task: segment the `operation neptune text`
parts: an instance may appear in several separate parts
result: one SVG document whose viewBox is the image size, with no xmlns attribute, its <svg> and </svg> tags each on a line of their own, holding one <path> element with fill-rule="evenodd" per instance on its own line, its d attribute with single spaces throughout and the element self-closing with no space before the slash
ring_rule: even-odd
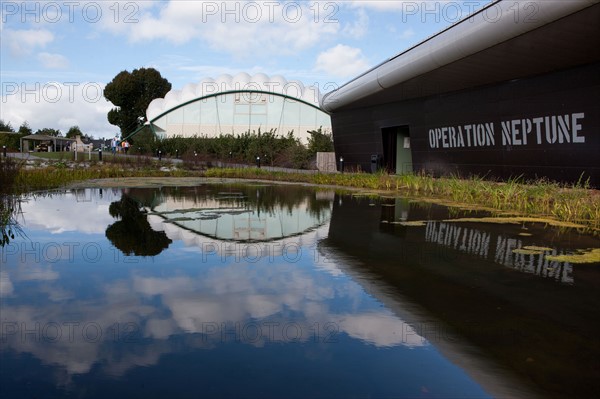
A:
<svg viewBox="0 0 600 399">
<path fill-rule="evenodd" d="M 586 139 L 582 132 L 585 113 L 573 113 L 562 115 L 554 115 L 531 118 L 524 118 L 501 121 L 498 126 L 494 122 L 432 128 L 428 130 L 429 147 L 433 149 L 446 148 L 495 147 L 497 142 L 504 146 L 520 146 L 550 144 L 585 144 Z M 501 132 L 501 140 L 497 140 L 496 132 Z"/>
</svg>

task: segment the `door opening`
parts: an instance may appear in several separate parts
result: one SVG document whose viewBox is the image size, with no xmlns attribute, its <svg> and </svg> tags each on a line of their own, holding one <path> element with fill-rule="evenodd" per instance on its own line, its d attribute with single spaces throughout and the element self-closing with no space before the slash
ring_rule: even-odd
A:
<svg viewBox="0 0 600 399">
<path fill-rule="evenodd" d="M 383 166 L 388 173 L 404 174 L 413 172 L 412 155 L 409 126 L 395 126 L 395 127 L 382 128 L 383 152 Z"/>
<path fill-rule="evenodd" d="M 397 130 L 396 126 L 391 128 L 382 128 L 383 150 L 383 155 L 382 166 L 386 172 L 393 174 L 396 173 L 396 163 L 397 141 Z"/>
</svg>

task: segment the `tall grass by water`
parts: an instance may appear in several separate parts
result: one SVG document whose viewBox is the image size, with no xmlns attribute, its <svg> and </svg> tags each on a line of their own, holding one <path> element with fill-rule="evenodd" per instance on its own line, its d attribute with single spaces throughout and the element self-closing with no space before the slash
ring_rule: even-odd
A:
<svg viewBox="0 0 600 399">
<path fill-rule="evenodd" d="M 281 181 L 304 182 L 314 184 L 361 188 L 363 189 L 383 191 L 405 195 L 435 198 L 443 202 L 492 208 L 496 210 L 552 218 L 562 221 L 581 224 L 596 229 L 600 229 L 600 193 L 591 189 L 584 183 L 568 185 L 542 180 L 527 182 L 517 178 L 502 182 L 489 181 L 478 177 L 466 179 L 455 177 L 434 178 L 428 175 L 406 175 L 396 176 L 383 173 L 375 174 L 312 174 L 272 172 L 256 169 L 210 169 L 205 172 L 205 176 L 260 179 Z"/>
<path fill-rule="evenodd" d="M 77 168 L 54 167 L 50 166 L 45 168 L 33 169 L 21 169 L 16 177 L 15 184 L 15 192 L 21 193 L 31 191 L 50 189 L 64 186 L 72 182 L 95 179 L 134 177 L 184 177 L 192 175 L 192 173 L 184 170 L 163 170 L 156 168 L 127 168 L 117 165 L 105 165 L 101 167 Z"/>
<path fill-rule="evenodd" d="M 572 185 L 561 184 L 545 180 L 539 180 L 530 182 L 517 178 L 502 182 L 496 182 L 477 177 L 468 178 L 450 177 L 435 178 L 425 174 L 391 175 L 384 173 L 373 174 L 359 173 L 293 173 L 254 168 L 214 168 L 203 171 L 185 169 L 185 163 L 178 166 L 165 169 L 166 164 L 135 157 L 131 157 L 121 163 L 92 163 L 86 167 L 70 165 L 60 162 L 41 168 L 26 169 L 22 168 L 13 174 L 15 192 L 33 191 L 60 187 L 72 182 L 92 179 L 134 177 L 177 177 L 200 176 L 222 178 L 256 179 L 348 187 L 387 192 L 392 194 L 434 199 L 438 202 L 491 208 L 500 211 L 529 216 L 538 216 L 583 225 L 600 231 L 600 193 L 589 188 L 584 182 Z"/>
</svg>

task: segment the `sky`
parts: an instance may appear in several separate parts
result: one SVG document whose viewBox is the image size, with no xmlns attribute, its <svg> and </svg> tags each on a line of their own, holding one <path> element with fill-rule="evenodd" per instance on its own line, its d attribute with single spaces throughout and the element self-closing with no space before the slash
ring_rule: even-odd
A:
<svg viewBox="0 0 600 399">
<path fill-rule="evenodd" d="M 44 128 L 60 129 L 63 134 L 75 124 L 86 134 L 98 137 L 113 137 L 119 129 L 107 122 L 107 113 L 114 106 L 103 97 L 103 89 L 119 72 L 144 67 L 156 68 L 178 90 L 188 83 L 198 83 L 204 78 L 242 72 L 284 76 L 287 80 L 298 80 L 307 85 L 317 85 L 322 93 L 329 92 L 376 65 L 422 41 L 488 4 L 491 0 L 451 1 L 395 1 L 391 0 L 339 1 L 118 1 L 114 0 L 92 1 L 0 1 L 0 119 L 16 128 L 26 121 L 33 130 Z"/>
</svg>

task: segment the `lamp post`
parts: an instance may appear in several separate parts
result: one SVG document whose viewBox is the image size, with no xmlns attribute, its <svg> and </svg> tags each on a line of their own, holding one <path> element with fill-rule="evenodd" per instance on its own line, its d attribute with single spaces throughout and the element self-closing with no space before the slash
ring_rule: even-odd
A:
<svg viewBox="0 0 600 399">
<path fill-rule="evenodd" d="M 261 166 L 260 160 L 260 156 L 257 156 L 256 159 L 256 164 L 259 169 Z"/>
<path fill-rule="evenodd" d="M 341 173 L 344 173 L 344 159 L 341 155 L 340 160 L 340 169 Z"/>
</svg>

